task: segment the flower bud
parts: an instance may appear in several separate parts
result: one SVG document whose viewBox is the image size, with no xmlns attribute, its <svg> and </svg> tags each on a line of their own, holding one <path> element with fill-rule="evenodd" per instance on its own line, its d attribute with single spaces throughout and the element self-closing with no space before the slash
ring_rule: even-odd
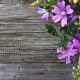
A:
<svg viewBox="0 0 80 80">
<path fill-rule="evenodd" d="M 73 4 L 74 2 L 75 4 L 79 1 L 77 0 L 73 0 Z"/>
<path fill-rule="evenodd" d="M 75 3 L 75 4 L 79 2 L 79 0 L 69 0 L 69 2 L 71 2 Z"/>
</svg>

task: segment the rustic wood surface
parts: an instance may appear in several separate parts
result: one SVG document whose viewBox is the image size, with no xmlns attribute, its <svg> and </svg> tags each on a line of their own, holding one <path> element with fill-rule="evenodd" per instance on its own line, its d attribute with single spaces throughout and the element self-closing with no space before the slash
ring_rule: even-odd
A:
<svg viewBox="0 0 80 80">
<path fill-rule="evenodd" d="M 31 0 L 0 0 L 0 80 L 72 80 L 71 69 L 71 65 L 65 65 L 64 60 L 60 60 L 60 61 L 56 58 L 58 54 L 56 52 L 56 47 L 58 47 L 60 39 L 60 37 L 52 37 L 51 35 L 47 33 L 44 27 L 45 23 L 40 20 L 40 16 L 38 15 L 36 11 L 37 9 L 36 7 L 32 7 L 28 6 Z"/>
</svg>

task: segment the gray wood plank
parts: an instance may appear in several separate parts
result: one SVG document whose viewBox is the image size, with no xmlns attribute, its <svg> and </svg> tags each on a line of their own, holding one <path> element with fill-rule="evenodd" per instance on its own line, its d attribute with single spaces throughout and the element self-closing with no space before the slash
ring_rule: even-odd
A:
<svg viewBox="0 0 80 80">
<path fill-rule="evenodd" d="M 50 49 L 46 48 L 48 49 L 41 48 L 37 49 L 39 48 L 36 49 L 36 48 L 29 49 L 31 48 L 23 49 L 25 48 L 15 47 L 0 47 L 0 54 L 20 54 L 18 53 L 23 54 L 29 54 L 27 55 L 32 54 L 36 54 L 34 55 L 39 54 L 41 55 L 42 53 L 43 55 L 46 54 L 53 54 L 56 55 L 53 53 L 56 53 L 56 50 L 54 49 Z"/>
<path fill-rule="evenodd" d="M 0 64 L 0 80 L 72 80 L 71 69 L 71 65 L 69 65 L 69 66 L 64 64 L 50 63 L 42 64 L 44 63 L 39 64 L 41 63 L 29 63 L 25 64 L 21 63 L 23 64 Z"/>
<path fill-rule="evenodd" d="M 31 62 L 36 63 L 51 63 L 49 62 L 53 63 L 57 63 L 62 62 L 60 63 L 65 63 L 64 60 L 65 59 L 59 60 L 58 61 L 57 56 L 58 54 L 53 53 L 55 54 L 47 54 L 43 53 L 45 54 L 39 53 L 41 54 L 37 53 L 39 54 L 20 54 L 20 52 L 15 54 L 9 54 L 11 53 L 7 54 L 9 53 L 5 54 L 0 54 L 0 63 L 33 63 Z"/>
<path fill-rule="evenodd" d="M 23 23 L 25 24 L 7 24 L 3 25 L 5 24 L 0 24 L 0 33 L 5 33 L 12 32 L 10 33 L 14 32 L 18 32 L 16 33 L 20 32 L 24 32 L 23 31 L 28 33 L 29 32 L 46 32 L 45 25 L 43 24 L 44 25 L 40 24 L 41 25 L 37 24 L 31 24 L 33 25 L 26 23 L 27 24 Z"/>
<path fill-rule="evenodd" d="M 28 4 L 32 2 L 33 1 L 35 0 L 0 0 L 0 3 L 5 4 L 11 4 L 20 3 L 18 2 L 23 3 L 27 3 Z"/>
<path fill-rule="evenodd" d="M 7 63 L 12 63 L 16 62 L 14 63 L 22 62 L 20 63 L 35 62 L 57 62 L 57 61 L 59 62 L 56 57 L 56 50 L 55 50 L 59 43 L 60 37 L 53 37 L 49 34 L 46 31 L 44 27 L 44 22 L 39 19 L 39 15 L 36 12 L 36 7 L 33 7 L 33 8 L 22 5 L 18 6 L 20 7 L 15 7 L 15 3 L 13 6 L 13 4 L 11 5 L 7 5 L 3 4 L 4 7 L 1 9 L 0 18 L 0 62 Z M 63 59 L 62 62 L 64 62 Z M 53 54 L 54 52 L 54 56 Z"/>
<path fill-rule="evenodd" d="M 3 5 L 3 7 L 0 7 L 0 11 L 1 13 L 0 13 L 0 17 L 1 19 L 5 19 L 4 21 L 8 21 L 6 19 L 9 19 L 10 22 L 12 22 L 10 21 L 12 17 L 13 18 L 12 20 L 15 21 L 14 18 L 16 18 L 16 20 L 20 19 L 20 18 L 24 20 L 25 19 L 27 18 L 28 19 L 28 18 L 31 19 L 32 18 L 32 19 L 37 17 L 39 19 L 39 17 L 38 14 L 36 13 L 37 12 L 37 8 L 36 7 L 29 7 L 28 5 L 23 5 L 21 4 L 19 5 L 19 7 L 16 6 L 16 5 L 6 5 L 6 4 L 2 4 Z M 39 22 L 40 20 L 38 20 Z M 21 20 L 20 20 L 21 21 Z M 37 21 L 37 20 L 36 21 Z"/>
<path fill-rule="evenodd" d="M 59 40 L 55 42 L 54 41 L 58 39 L 59 38 L 56 39 L 52 38 L 54 39 L 48 38 L 29 38 L 21 40 L 21 38 L 16 38 L 19 40 L 14 40 L 15 38 L 12 40 L 7 40 L 7 37 L 6 40 L 1 40 L 0 43 L 1 45 L 0 46 L 5 46 L 3 47 L 8 46 L 6 47 L 10 46 L 17 47 L 17 46 L 21 47 L 26 46 L 24 47 L 29 46 L 34 46 L 34 47 L 38 46 L 39 48 L 39 46 L 46 47 L 51 47 L 55 48 L 58 47 L 59 41 Z M 26 35 L 26 37 L 27 37 L 27 36 Z M 49 41 L 50 41 L 50 42 L 49 43 Z M 54 42 L 52 42 L 52 41 L 53 41 Z"/>
</svg>

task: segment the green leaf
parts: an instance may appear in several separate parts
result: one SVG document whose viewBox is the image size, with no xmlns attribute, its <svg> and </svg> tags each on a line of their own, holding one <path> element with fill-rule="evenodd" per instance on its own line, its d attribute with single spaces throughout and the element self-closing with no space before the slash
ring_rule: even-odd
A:
<svg viewBox="0 0 80 80">
<path fill-rule="evenodd" d="M 69 36 L 68 35 L 64 35 L 66 36 L 62 36 L 64 37 L 62 38 L 60 46 L 64 48 L 66 48 L 67 45 L 69 41 Z"/>
<path fill-rule="evenodd" d="M 64 39 L 67 43 L 69 41 L 69 37 L 70 36 L 66 35 L 65 34 Z"/>
<path fill-rule="evenodd" d="M 78 54 L 76 55 L 75 56 L 76 59 L 75 64 L 78 65 L 78 61 L 79 55 Z"/>
<path fill-rule="evenodd" d="M 57 4 L 57 0 L 51 0 L 49 1 L 50 5 L 56 5 Z"/>
<path fill-rule="evenodd" d="M 48 33 L 49 33 L 53 36 L 58 36 L 58 34 L 55 28 L 51 25 L 48 25 L 48 24 L 44 27 L 46 28 Z"/>
<path fill-rule="evenodd" d="M 48 2 L 46 2 L 42 4 L 38 4 L 39 7 L 46 9 L 47 12 L 50 12 L 52 8 L 52 6 L 56 4 L 58 2 L 55 0 L 51 0 Z"/>
<path fill-rule="evenodd" d="M 52 8 L 52 6 L 48 3 L 50 2 L 46 2 L 43 4 L 38 4 L 39 7 L 46 9 L 47 12 L 50 12 Z"/>
<path fill-rule="evenodd" d="M 44 3 L 44 7 L 48 13 L 49 12 L 50 12 L 52 8 L 50 4 L 47 2 Z"/>
<path fill-rule="evenodd" d="M 74 36 L 76 32 L 76 28 L 72 25 L 71 26 L 67 26 L 63 27 L 60 28 L 60 31 L 64 31 L 64 35 L 65 34 L 69 35 Z"/>
<path fill-rule="evenodd" d="M 39 4 L 37 5 L 41 8 L 44 8 L 44 4 Z"/>
</svg>

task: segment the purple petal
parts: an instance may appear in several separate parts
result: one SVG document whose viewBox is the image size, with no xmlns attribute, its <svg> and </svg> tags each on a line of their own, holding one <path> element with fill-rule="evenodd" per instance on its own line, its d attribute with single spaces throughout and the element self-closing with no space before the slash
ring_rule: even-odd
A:
<svg viewBox="0 0 80 80">
<path fill-rule="evenodd" d="M 68 49 L 72 49 L 74 46 L 75 45 L 71 42 L 69 42 L 67 46 Z"/>
<path fill-rule="evenodd" d="M 66 24 L 67 26 L 67 17 L 66 16 L 62 18 L 61 22 L 61 26 L 64 27 Z"/>
<path fill-rule="evenodd" d="M 78 5 L 71 2 L 70 4 L 72 8 L 76 8 L 77 6 Z"/>
<path fill-rule="evenodd" d="M 73 12 L 73 10 L 72 10 L 70 5 L 69 4 L 66 8 L 66 13 L 68 14 L 72 14 Z"/>
<path fill-rule="evenodd" d="M 57 48 L 57 52 L 62 53 L 66 51 L 61 47 L 59 48 Z"/>
<path fill-rule="evenodd" d="M 46 12 L 46 10 L 42 8 L 38 8 L 38 12 L 36 12 L 41 14 Z"/>
<path fill-rule="evenodd" d="M 74 38 L 71 36 L 70 37 L 70 41 L 73 41 Z"/>
<path fill-rule="evenodd" d="M 75 47 L 80 48 L 80 43 L 77 39 L 73 39 L 73 44 L 74 42 Z"/>
<path fill-rule="evenodd" d="M 53 9 L 51 11 L 56 14 L 60 14 L 61 12 L 60 8 L 56 7 L 58 6 L 53 6 Z"/>
<path fill-rule="evenodd" d="M 58 5 L 62 10 L 65 10 L 65 1 L 64 0 L 62 1 L 60 2 L 59 0 Z"/>
<path fill-rule="evenodd" d="M 62 54 L 61 54 L 57 56 L 59 58 L 57 59 L 62 59 L 66 57 L 66 54 L 64 53 Z"/>
<path fill-rule="evenodd" d="M 70 58 L 70 56 L 67 56 L 66 59 L 66 64 L 67 64 L 71 63 Z"/>
<path fill-rule="evenodd" d="M 69 22 L 72 23 L 79 17 L 76 15 L 75 15 L 71 18 L 73 19 Z"/>
<path fill-rule="evenodd" d="M 78 63 L 80 66 L 80 57 L 79 55 Z"/>
<path fill-rule="evenodd" d="M 76 56 L 74 55 L 78 54 L 78 49 L 71 49 L 66 52 L 68 56 Z"/>
<path fill-rule="evenodd" d="M 50 12 L 49 14 L 51 18 L 54 17 L 53 13 Z"/>
<path fill-rule="evenodd" d="M 76 33 L 76 37 L 80 42 L 80 33 Z"/>
<path fill-rule="evenodd" d="M 54 16 L 53 15 L 52 21 L 53 19 L 55 23 L 59 21 L 60 19 L 61 21 L 62 16 L 58 15 Z"/>
<path fill-rule="evenodd" d="M 42 20 L 48 21 L 49 15 L 49 13 L 47 12 L 42 16 Z"/>
</svg>

